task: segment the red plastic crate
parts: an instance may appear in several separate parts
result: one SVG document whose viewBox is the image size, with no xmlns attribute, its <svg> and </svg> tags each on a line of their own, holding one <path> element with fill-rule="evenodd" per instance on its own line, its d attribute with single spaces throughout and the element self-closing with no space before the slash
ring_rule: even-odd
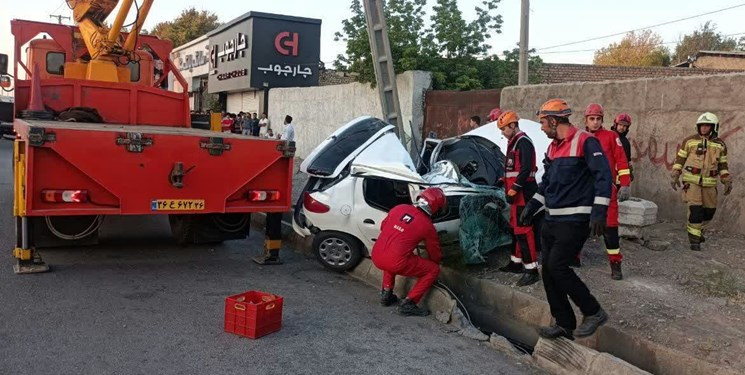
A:
<svg viewBox="0 0 745 375">
<path fill-rule="evenodd" d="M 250 338 L 255 339 L 280 330 L 282 317 L 283 297 L 258 291 L 249 291 L 243 293 L 227 297 L 225 304 L 225 315 L 224 330 L 227 332 Z"/>
</svg>

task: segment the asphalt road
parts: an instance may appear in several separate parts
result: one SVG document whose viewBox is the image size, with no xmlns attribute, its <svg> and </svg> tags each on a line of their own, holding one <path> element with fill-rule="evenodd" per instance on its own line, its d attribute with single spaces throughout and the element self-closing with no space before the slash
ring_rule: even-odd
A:
<svg viewBox="0 0 745 375">
<path fill-rule="evenodd" d="M 448 332 L 432 318 L 404 318 L 377 304 L 377 291 L 345 275 L 328 272 L 313 260 L 284 250 L 285 265 L 261 267 L 251 262 L 250 257 L 261 252 L 262 233 L 253 232 L 250 239 L 217 246 L 180 247 L 171 243 L 165 218 L 143 217 L 107 219 L 101 233 L 101 244 L 94 247 L 45 250 L 41 255 L 53 267 L 50 273 L 18 276 L 12 273 L 13 259 L 10 252 L 14 244 L 12 206 L 11 141 L 0 140 L 0 237 L 3 249 L 0 256 L 0 374 L 426 374 L 510 374 L 539 372 L 479 343 Z M 284 296 L 283 330 L 256 340 L 243 338 L 223 332 L 224 301 L 226 296 L 250 290 L 260 290 Z"/>
</svg>

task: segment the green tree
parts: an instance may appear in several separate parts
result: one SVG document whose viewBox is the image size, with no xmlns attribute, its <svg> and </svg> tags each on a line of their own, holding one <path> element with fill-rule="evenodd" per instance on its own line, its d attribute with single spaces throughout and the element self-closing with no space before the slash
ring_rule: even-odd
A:
<svg viewBox="0 0 745 375">
<path fill-rule="evenodd" d="M 612 43 L 608 46 L 595 52 L 594 60 L 594 64 L 601 65 L 629 66 L 665 66 L 669 65 L 671 60 L 669 51 L 662 43 L 662 38 L 657 34 L 649 30 L 644 30 L 640 32 L 628 32 L 621 41 L 617 43 Z"/>
<path fill-rule="evenodd" d="M 737 40 L 731 37 L 727 37 L 716 30 L 716 25 L 708 21 L 691 33 L 684 36 L 675 48 L 675 52 L 673 61 L 677 63 L 682 62 L 687 60 L 689 56 L 693 56 L 698 52 L 704 50 L 729 51 L 738 49 L 742 49 L 742 45 L 743 39 Z"/>
<path fill-rule="evenodd" d="M 161 22 L 155 25 L 151 31 L 152 34 L 164 39 L 172 41 L 175 46 L 180 46 L 209 32 L 215 29 L 221 25 L 216 14 L 212 12 L 204 11 L 198 11 L 193 7 L 181 11 L 180 15 L 172 21 Z"/>
<path fill-rule="evenodd" d="M 429 19 L 429 25 L 425 22 L 426 16 L 424 9 L 427 0 L 391 0 L 386 3 L 385 12 L 394 67 L 397 73 L 414 69 L 431 71 L 433 75 L 433 86 L 437 89 L 458 89 L 462 90 L 501 87 L 497 85 L 510 80 L 485 73 L 490 72 L 508 73 L 507 62 L 486 54 L 491 47 L 486 42 L 492 35 L 501 31 L 502 17 L 495 14 L 499 0 L 484 0 L 481 6 L 475 8 L 477 16 L 472 22 L 466 22 L 455 0 L 438 0 Z M 336 33 L 336 40 L 346 42 L 346 53 L 338 56 L 335 62 L 336 69 L 358 73 L 362 82 L 374 82 L 375 78 L 364 11 L 359 0 L 351 0 L 352 17 L 342 22 L 342 31 Z"/>
</svg>

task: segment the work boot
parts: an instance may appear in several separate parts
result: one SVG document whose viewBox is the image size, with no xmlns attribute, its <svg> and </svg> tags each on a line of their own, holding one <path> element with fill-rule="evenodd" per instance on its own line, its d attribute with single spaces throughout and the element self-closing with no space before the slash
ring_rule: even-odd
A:
<svg viewBox="0 0 745 375">
<path fill-rule="evenodd" d="M 516 286 L 520 287 L 525 286 L 531 285 L 539 281 L 540 279 L 539 274 L 537 269 L 534 269 L 530 270 L 526 270 L 522 277 L 517 281 Z"/>
<path fill-rule="evenodd" d="M 522 264 L 510 261 L 507 265 L 504 266 L 499 268 L 498 270 L 502 272 L 515 273 L 519 274 L 524 272 L 524 269 Z"/>
<path fill-rule="evenodd" d="M 611 278 L 614 280 L 621 280 L 623 279 L 622 268 L 622 264 L 619 260 L 619 262 L 610 262 L 611 272 Z"/>
<path fill-rule="evenodd" d="M 701 251 L 701 247 L 699 243 L 691 243 L 690 246 L 690 250 L 695 251 Z"/>
<path fill-rule="evenodd" d="M 428 316 L 431 312 L 427 309 L 418 306 L 411 300 L 406 297 L 400 305 L 398 309 L 399 314 L 405 316 Z"/>
<path fill-rule="evenodd" d="M 606 323 L 608 319 L 608 315 L 601 307 L 597 313 L 589 316 L 585 316 L 581 325 L 574 332 L 577 337 L 586 337 L 594 334 L 597 329 L 602 325 Z"/>
<path fill-rule="evenodd" d="M 566 338 L 570 340 L 574 340 L 574 337 L 572 331 L 564 328 L 555 324 L 548 327 L 541 327 L 537 330 L 540 337 L 548 339 L 555 339 L 561 337 Z"/>
<path fill-rule="evenodd" d="M 397 303 L 399 301 L 398 297 L 394 294 L 392 290 L 387 290 L 383 289 L 385 290 L 381 290 L 381 299 L 380 301 L 381 305 L 387 307 Z"/>
</svg>

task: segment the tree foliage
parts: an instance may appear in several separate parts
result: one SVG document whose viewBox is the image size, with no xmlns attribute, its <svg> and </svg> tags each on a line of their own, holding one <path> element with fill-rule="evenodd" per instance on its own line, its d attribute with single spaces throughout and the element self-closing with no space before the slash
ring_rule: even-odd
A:
<svg viewBox="0 0 745 375">
<path fill-rule="evenodd" d="M 209 32 L 215 29 L 221 25 L 216 14 L 205 10 L 199 11 L 192 7 L 182 11 L 180 15 L 172 21 L 167 21 L 156 24 L 150 32 L 158 37 L 172 41 L 175 46 L 180 46 Z"/>
<path fill-rule="evenodd" d="M 742 49 L 737 40 L 731 37 L 725 36 L 716 30 L 716 25 L 708 21 L 690 34 L 685 35 L 675 47 L 674 62 L 682 62 L 687 60 L 689 56 L 693 56 L 698 52 L 703 50 L 730 51 L 738 49 Z"/>
<path fill-rule="evenodd" d="M 671 60 L 670 53 L 668 49 L 664 47 L 662 39 L 659 35 L 650 30 L 643 30 L 639 32 L 628 32 L 621 41 L 617 43 L 612 43 L 608 46 L 595 52 L 594 60 L 594 64 L 601 65 L 629 66 L 668 66 Z"/>
<path fill-rule="evenodd" d="M 504 51 L 508 58 L 504 60 L 488 55 L 491 46 L 487 44 L 492 35 L 501 33 L 502 17 L 496 13 L 499 0 L 484 0 L 475 10 L 476 18 L 470 22 L 465 20 L 455 0 L 437 0 L 427 21 L 426 0 L 388 0 L 386 4 L 385 13 L 393 63 L 397 73 L 409 70 L 425 70 L 433 72 L 433 86 L 437 89 L 457 89 L 462 90 L 503 87 L 517 82 L 516 51 Z M 346 53 L 339 55 L 334 63 L 336 69 L 357 73 L 361 82 L 376 82 L 365 16 L 360 0 L 351 0 L 352 16 L 342 22 L 342 30 L 335 34 L 335 40 L 346 42 Z M 540 63 L 540 59 L 534 56 L 531 60 L 533 67 Z"/>
</svg>

